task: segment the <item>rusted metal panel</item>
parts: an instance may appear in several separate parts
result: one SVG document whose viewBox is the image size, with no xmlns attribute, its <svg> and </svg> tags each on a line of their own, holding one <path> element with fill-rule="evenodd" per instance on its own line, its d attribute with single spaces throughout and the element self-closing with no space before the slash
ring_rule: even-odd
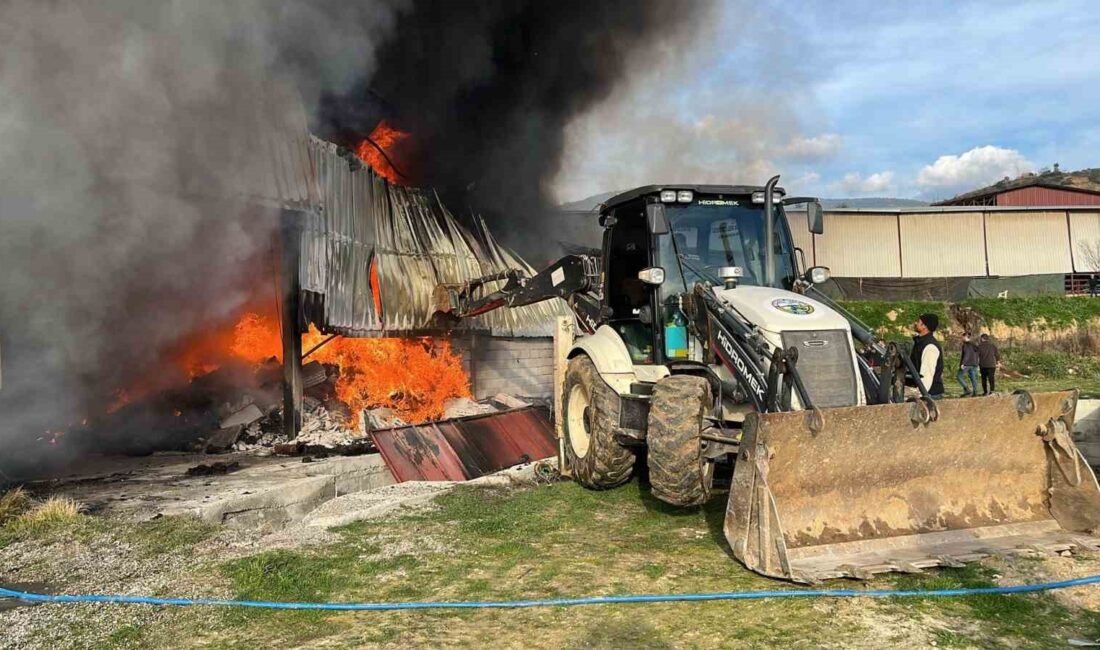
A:
<svg viewBox="0 0 1100 650">
<path fill-rule="evenodd" d="M 1028 544 L 1064 548 L 1100 525 L 1100 486 L 1070 439 L 1076 401 L 1074 391 L 1029 396 L 1008 396 L 938 402 L 939 420 L 928 422 L 916 416 L 919 403 L 824 409 L 825 428 L 813 433 L 807 428 L 805 413 L 762 414 L 747 421 L 723 528 L 736 556 L 751 568 L 769 575 L 807 581 L 840 576 L 861 577 L 878 572 L 941 564 L 940 555 L 960 556 Z"/>
<path fill-rule="evenodd" d="M 461 481 L 467 478 L 463 463 L 449 443 L 438 425 L 430 424 L 416 425 L 375 432 L 371 434 L 387 466 L 398 482 L 414 480 L 433 481 Z"/>
<path fill-rule="evenodd" d="M 1001 206 L 1065 206 L 1088 205 L 1100 205 L 1100 194 L 1092 192 L 1085 192 L 1037 186 L 1031 186 L 1005 191 L 996 195 L 996 205 Z"/>
<path fill-rule="evenodd" d="M 376 431 L 371 434 L 384 460 L 398 482 L 414 480 L 439 481 L 461 481 L 471 479 L 525 462 L 555 456 L 557 448 L 552 426 L 541 409 L 530 407 L 497 413 Z"/>
</svg>

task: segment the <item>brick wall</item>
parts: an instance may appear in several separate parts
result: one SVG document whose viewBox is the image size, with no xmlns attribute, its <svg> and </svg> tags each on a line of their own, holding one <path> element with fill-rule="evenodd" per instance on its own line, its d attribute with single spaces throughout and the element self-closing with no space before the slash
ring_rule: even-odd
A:
<svg viewBox="0 0 1100 650">
<path fill-rule="evenodd" d="M 520 396 L 549 397 L 553 396 L 553 338 L 502 338 L 477 334 L 454 337 L 451 348 L 462 353 L 464 364 L 469 375 L 475 398 L 480 399 L 503 393 Z"/>
</svg>

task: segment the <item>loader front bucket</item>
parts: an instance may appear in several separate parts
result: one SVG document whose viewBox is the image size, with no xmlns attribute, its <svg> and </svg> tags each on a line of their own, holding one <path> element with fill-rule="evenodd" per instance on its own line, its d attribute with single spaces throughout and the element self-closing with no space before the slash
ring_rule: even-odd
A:
<svg viewBox="0 0 1100 650">
<path fill-rule="evenodd" d="M 1092 535 L 1100 526 L 1100 485 L 1070 438 L 1077 401 L 1076 391 L 937 401 L 938 419 L 929 422 L 929 410 L 923 402 L 823 409 L 824 426 L 811 412 L 753 414 L 746 420 L 726 513 L 724 533 L 736 557 L 751 569 L 766 575 L 808 583 L 836 577 L 865 578 L 884 571 L 913 572 L 936 565 L 954 566 L 993 554 L 1058 552 L 1076 547 L 1100 548 L 1100 538 Z"/>
</svg>

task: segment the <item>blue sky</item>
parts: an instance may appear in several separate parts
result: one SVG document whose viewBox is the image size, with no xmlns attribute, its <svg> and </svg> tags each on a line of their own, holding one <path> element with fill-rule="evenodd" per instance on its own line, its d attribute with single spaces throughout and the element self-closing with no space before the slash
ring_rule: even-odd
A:
<svg viewBox="0 0 1100 650">
<path fill-rule="evenodd" d="M 788 189 L 825 196 L 891 196 L 936 199 L 1058 162 L 1063 170 L 1100 166 L 1100 3 L 1071 0 L 1043 2 L 751 2 L 724 0 L 713 17 L 658 57 L 660 64 L 635 77 L 610 100 L 572 126 L 566 167 L 554 187 L 563 199 L 645 182 L 727 181 L 762 182 L 758 177 L 771 171 L 782 173 Z"/>
</svg>

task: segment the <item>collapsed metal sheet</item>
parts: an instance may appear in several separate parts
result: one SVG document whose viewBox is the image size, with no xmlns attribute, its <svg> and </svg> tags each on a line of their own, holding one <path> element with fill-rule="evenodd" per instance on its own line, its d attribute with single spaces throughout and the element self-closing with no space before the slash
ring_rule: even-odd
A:
<svg viewBox="0 0 1100 650">
<path fill-rule="evenodd" d="M 557 449 L 553 428 L 542 410 L 530 407 L 503 412 L 376 431 L 371 434 L 387 466 L 398 482 L 414 480 L 429 481 L 461 481 L 475 478 L 525 462 L 555 456 Z"/>
<path fill-rule="evenodd" d="M 437 284 L 464 282 L 513 267 L 534 273 L 524 261 L 497 243 L 480 220 L 477 235 L 461 225 L 431 191 L 389 184 L 351 154 L 332 144 L 313 137 L 310 148 L 324 209 L 307 215 L 302 234 L 301 282 L 311 316 L 324 329 L 350 336 L 378 336 L 437 332 L 440 326 L 433 321 L 432 293 Z M 457 328 L 485 331 L 498 336 L 551 336 L 554 317 L 568 313 L 563 302 L 556 300 L 520 308 L 500 310 L 461 322 Z"/>
</svg>

